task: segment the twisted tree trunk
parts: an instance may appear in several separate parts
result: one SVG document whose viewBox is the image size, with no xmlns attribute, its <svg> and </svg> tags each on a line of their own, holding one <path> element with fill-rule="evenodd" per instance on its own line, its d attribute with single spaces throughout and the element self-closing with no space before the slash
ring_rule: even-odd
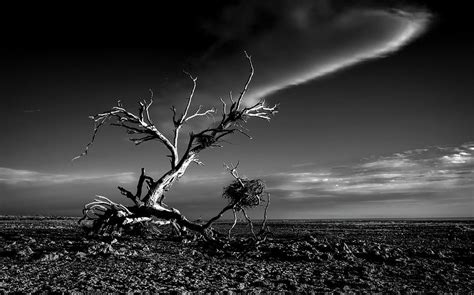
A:
<svg viewBox="0 0 474 295">
<path fill-rule="evenodd" d="M 170 189 L 173 184 L 183 176 L 190 164 L 194 162 L 195 158 L 195 153 L 188 155 L 181 160 L 176 167 L 173 168 L 162 176 L 162 177 L 151 185 L 149 194 L 143 200 L 146 206 L 151 207 L 155 206 L 157 203 L 161 203 L 164 198 L 164 194 Z"/>
</svg>

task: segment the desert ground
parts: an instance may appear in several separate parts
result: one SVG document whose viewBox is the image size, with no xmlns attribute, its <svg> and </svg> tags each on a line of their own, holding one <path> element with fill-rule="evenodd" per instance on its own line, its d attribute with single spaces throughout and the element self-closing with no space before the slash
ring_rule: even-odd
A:
<svg viewBox="0 0 474 295">
<path fill-rule="evenodd" d="M 206 248 L 198 241 L 173 237 L 166 228 L 159 236 L 88 237 L 77 224 L 77 218 L 25 217 L 5 217 L 0 217 L 0 292 L 174 292 L 218 292 L 222 291 L 247 292 L 379 292 L 387 293 L 412 292 L 449 292 L 468 293 L 474 289 L 473 278 L 474 262 L 473 255 L 474 219 L 455 220 L 274 220 L 269 222 L 272 233 L 266 243 L 255 249 L 237 253 L 226 253 Z M 224 233 L 231 224 L 222 221 L 214 227 Z M 237 227 L 237 234 L 246 232 L 244 222 Z"/>
</svg>

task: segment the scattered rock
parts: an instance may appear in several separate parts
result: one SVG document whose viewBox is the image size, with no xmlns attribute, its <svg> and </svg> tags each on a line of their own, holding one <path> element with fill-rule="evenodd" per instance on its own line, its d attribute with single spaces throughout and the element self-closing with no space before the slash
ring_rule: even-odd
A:
<svg viewBox="0 0 474 295">
<path fill-rule="evenodd" d="M 60 258 L 60 254 L 54 252 L 49 254 L 45 254 L 38 260 L 44 262 L 49 262 L 57 260 Z"/>
<path fill-rule="evenodd" d="M 31 256 L 34 252 L 33 251 L 29 246 L 25 246 L 23 249 L 18 251 L 17 254 L 19 256 L 22 258 L 27 258 Z"/>
<path fill-rule="evenodd" d="M 155 293 L 182 292 L 246 292 L 357 293 L 406 293 L 410 292 L 467 293 L 473 288 L 469 278 L 472 266 L 472 245 L 465 232 L 451 230 L 454 226 L 447 222 L 438 228 L 417 223 L 375 223 L 365 222 L 357 229 L 357 223 L 316 223 L 275 226 L 276 232 L 266 243 L 251 249 L 229 245 L 234 254 L 204 252 L 196 240 L 185 245 L 181 242 L 161 239 L 145 240 L 123 237 L 109 237 L 105 239 L 84 238 L 78 227 L 50 227 L 42 221 L 33 225 L 12 222 L 9 229 L 0 223 L 0 293 L 20 293 L 43 292 L 49 293 L 78 292 L 120 293 L 146 291 Z M 303 237 L 298 236 L 298 229 L 304 227 L 307 234 Z M 244 255 L 240 254 L 245 250 L 250 250 Z"/>
<path fill-rule="evenodd" d="M 75 256 L 82 260 L 86 258 L 87 256 L 87 254 L 83 252 L 79 251 L 78 251 Z"/>
</svg>

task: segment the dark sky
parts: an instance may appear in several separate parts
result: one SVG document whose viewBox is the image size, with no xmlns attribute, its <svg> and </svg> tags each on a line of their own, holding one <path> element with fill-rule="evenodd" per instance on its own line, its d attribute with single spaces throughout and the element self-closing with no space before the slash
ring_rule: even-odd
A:
<svg viewBox="0 0 474 295">
<path fill-rule="evenodd" d="M 155 101 L 151 113 L 156 123 L 166 132 L 171 126 L 171 105 L 182 106 L 193 84 L 182 71 L 186 70 L 199 77 L 194 105 L 220 106 L 219 98 L 227 99 L 229 91 L 238 94 L 249 70 L 242 50 L 247 50 L 253 57 L 255 73 L 245 104 L 250 104 L 264 97 L 269 104 L 280 103 L 280 111 L 271 122 L 251 121 L 248 126 L 253 139 L 235 135 L 220 149 L 204 151 L 199 158 L 207 165 L 191 167 L 167 197 L 169 203 L 191 217 L 209 216 L 224 204 L 220 196 L 223 187 L 232 180 L 222 167 L 223 162 L 240 162 L 240 170 L 243 175 L 263 178 L 273 196 L 271 218 L 430 217 L 473 216 L 474 176 L 474 84 L 474 44 L 468 8 L 450 1 L 280 1 L 173 1 L 173 5 L 163 4 L 159 7 L 87 7 L 11 7 L 9 17 L 2 19 L 3 32 L 0 53 L 0 113 L 4 126 L 0 148 L 0 214 L 40 214 L 79 215 L 83 204 L 99 194 L 124 202 L 115 186 L 134 187 L 141 166 L 157 177 L 169 168 L 166 150 L 157 143 L 134 147 L 123 130 L 108 126 L 102 130 L 87 156 L 71 163 L 72 158 L 80 154 L 91 136 L 92 123 L 87 117 L 114 106 L 119 98 L 130 110 L 136 110 L 137 102 L 150 96 L 149 89 L 153 89 Z M 203 120 L 188 127 L 185 132 L 205 126 L 211 122 Z"/>
</svg>

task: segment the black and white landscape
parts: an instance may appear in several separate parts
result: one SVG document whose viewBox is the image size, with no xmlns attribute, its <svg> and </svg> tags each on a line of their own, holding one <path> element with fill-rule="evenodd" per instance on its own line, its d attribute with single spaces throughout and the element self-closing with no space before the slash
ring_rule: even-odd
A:
<svg viewBox="0 0 474 295">
<path fill-rule="evenodd" d="M 195 2 L 179 1 L 147 7 L 10 7 L 10 15 L 1 22 L 6 29 L 0 51 L 0 112 L 4 125 L 0 150 L 0 290 L 4 292 L 200 292 L 229 291 L 246 292 L 467 292 L 472 291 L 474 192 L 473 42 L 467 9 L 458 4 L 433 1 L 345 1 L 340 0 L 210 1 Z"/>
</svg>

